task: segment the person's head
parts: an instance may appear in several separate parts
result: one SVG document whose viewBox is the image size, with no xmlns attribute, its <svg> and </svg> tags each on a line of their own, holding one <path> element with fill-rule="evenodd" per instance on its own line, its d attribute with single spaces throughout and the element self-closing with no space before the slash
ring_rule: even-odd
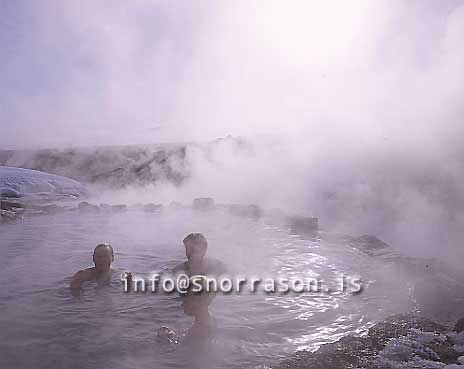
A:
<svg viewBox="0 0 464 369">
<path fill-rule="evenodd" d="M 194 263 L 198 262 L 202 260 L 206 252 L 208 244 L 206 238 L 200 233 L 191 233 L 185 237 L 183 241 L 184 245 L 185 245 L 186 255 L 187 258 L 190 263 Z"/>
<path fill-rule="evenodd" d="M 110 271 L 111 264 L 114 260 L 114 254 L 113 249 L 111 245 L 107 243 L 103 243 L 97 245 L 94 251 L 93 256 L 93 261 L 97 270 L 100 271 Z"/>
</svg>

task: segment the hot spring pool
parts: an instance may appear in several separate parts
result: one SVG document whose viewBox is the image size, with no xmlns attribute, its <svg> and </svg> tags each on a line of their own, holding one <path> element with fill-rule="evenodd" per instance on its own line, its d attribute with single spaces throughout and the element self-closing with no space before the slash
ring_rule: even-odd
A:
<svg viewBox="0 0 464 369">
<path fill-rule="evenodd" d="M 270 365 L 301 348 L 312 349 L 350 333 L 360 333 L 372 324 L 394 313 L 411 311 L 415 303 L 410 281 L 399 278 L 400 269 L 395 265 L 365 254 L 322 232 L 315 238 L 306 238 L 290 234 L 286 227 L 262 220 L 250 220 L 229 215 L 224 212 L 199 213 L 186 208 L 151 214 L 133 210 L 116 214 L 83 214 L 78 212 L 32 217 L 16 223 L 1 225 L 1 255 L 3 275 L 1 282 L 1 368 L 151 368 L 251 368 L 265 364 Z M 85 286 L 80 298 L 72 296 L 68 288 L 71 276 L 78 270 L 90 266 L 93 249 L 98 242 L 111 242 L 115 251 L 115 268 L 140 273 L 159 271 L 185 260 L 182 238 L 190 232 L 202 232 L 209 240 L 208 255 L 224 261 L 231 271 L 247 275 L 319 276 L 324 279 L 334 279 L 341 275 L 359 275 L 363 279 L 364 291 L 354 295 L 348 292 L 331 294 L 313 293 L 274 295 L 266 293 L 218 295 L 210 308 L 219 324 L 216 343 L 201 352 L 191 350 L 184 345 L 164 344 L 155 339 L 158 328 L 163 325 L 178 329 L 188 328 L 193 320 L 183 314 L 178 296 L 155 293 L 124 293 L 119 283 L 97 289 L 94 285 Z"/>
</svg>

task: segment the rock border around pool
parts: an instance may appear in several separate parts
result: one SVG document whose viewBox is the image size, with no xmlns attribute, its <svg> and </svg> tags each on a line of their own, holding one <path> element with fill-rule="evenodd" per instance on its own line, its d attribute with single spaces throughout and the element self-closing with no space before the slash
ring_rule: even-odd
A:
<svg viewBox="0 0 464 369">
<path fill-rule="evenodd" d="M 460 351 L 454 339 L 459 335 L 463 335 L 460 339 L 464 339 L 464 334 L 457 331 L 464 325 L 464 318 L 457 323 L 454 333 L 451 328 L 418 315 L 410 314 L 393 316 L 371 327 L 365 336 L 359 337 L 350 335 L 342 338 L 336 342 L 322 345 L 317 351 L 311 352 L 306 350 L 298 351 L 289 358 L 269 368 L 274 369 L 353 369 L 357 368 L 370 369 L 383 369 L 405 367 L 411 368 L 415 367 L 422 368 L 422 366 L 414 366 L 416 362 L 430 363 L 430 367 L 452 368 L 462 363 L 464 353 Z"/>
<path fill-rule="evenodd" d="M 266 210 L 254 204 L 217 204 L 213 198 L 205 197 L 201 198 L 195 198 L 190 205 L 184 205 L 178 202 L 174 201 L 167 206 L 155 203 L 140 203 L 129 206 L 125 204 L 94 204 L 88 201 L 82 201 L 74 205 L 70 204 L 62 206 L 55 203 L 47 204 L 39 204 L 21 201 L 2 200 L 2 218 L 8 218 L 9 220 L 20 219 L 24 216 L 48 214 L 71 211 L 76 211 L 80 213 L 121 213 L 129 210 L 157 214 L 166 210 L 177 210 L 188 209 L 203 213 L 218 211 L 224 211 L 230 215 L 253 220 L 259 220 L 264 219 L 268 223 L 287 227 L 290 233 L 304 237 L 312 237 L 316 236 L 319 230 L 319 221 L 317 217 L 304 216 L 300 215 L 287 215 L 280 209 L 275 209 Z"/>
</svg>

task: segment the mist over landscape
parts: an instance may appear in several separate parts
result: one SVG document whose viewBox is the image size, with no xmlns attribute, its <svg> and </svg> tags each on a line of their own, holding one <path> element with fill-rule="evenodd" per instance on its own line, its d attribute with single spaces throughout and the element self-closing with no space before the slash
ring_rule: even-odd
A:
<svg viewBox="0 0 464 369">
<path fill-rule="evenodd" d="M 460 193 L 463 154 L 461 146 L 464 49 L 460 46 L 464 32 L 464 7 L 461 1 L 390 1 L 378 2 L 356 1 L 345 4 L 330 1 L 323 4 L 237 1 L 220 6 L 212 2 L 172 4 L 160 1 L 110 2 L 67 4 L 54 0 L 33 4 L 2 1 L 1 116 L 3 149 L 70 148 L 93 146 L 212 140 L 229 135 L 240 136 L 257 144 L 254 148 L 235 156 L 234 147 L 217 148 L 206 157 L 192 150 L 181 171 L 190 173 L 186 193 L 202 195 L 198 188 L 207 188 L 208 195 L 285 207 L 322 216 L 328 211 L 328 221 L 361 221 L 359 231 L 378 233 L 403 246 L 431 252 L 438 244 L 460 248 L 463 197 Z M 26 160 L 11 160 L 3 164 L 35 166 Z"/>
<path fill-rule="evenodd" d="M 195 198 L 213 198 L 217 204 L 252 204 L 269 211 L 279 209 L 283 214 L 318 218 L 319 230 L 337 235 L 375 235 L 402 256 L 434 259 L 458 271 L 462 270 L 464 230 L 464 147 L 461 142 L 464 135 L 464 0 L 298 1 L 188 1 L 176 2 L 152 0 L 67 2 L 48 0 L 37 2 L 0 0 L 0 166 L 34 169 L 78 181 L 90 191 L 85 200 L 97 204 L 191 204 Z M 248 265 L 239 251 L 233 251 L 233 227 L 227 219 L 218 221 L 218 227 L 197 219 L 223 246 L 215 252 Z M 260 254 L 266 247 L 260 232 L 243 225 L 243 237 L 253 239 L 257 245 L 249 259 L 259 264 Z M 143 220 L 131 220 L 120 227 L 144 242 L 151 237 Z M 164 245 L 174 241 L 169 227 L 161 223 L 160 238 Z M 189 217 L 182 215 L 176 224 L 175 236 L 180 238 Z M 111 226 L 103 222 L 101 228 L 110 234 Z M 85 216 L 80 227 L 93 224 Z M 261 259 L 272 261 L 272 253 Z M 436 298 L 431 291 L 425 300 Z"/>
</svg>

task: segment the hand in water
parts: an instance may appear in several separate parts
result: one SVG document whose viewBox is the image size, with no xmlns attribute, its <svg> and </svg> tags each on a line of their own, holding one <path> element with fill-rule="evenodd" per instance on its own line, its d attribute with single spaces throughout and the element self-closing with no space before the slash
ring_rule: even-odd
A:
<svg viewBox="0 0 464 369">
<path fill-rule="evenodd" d="M 167 341 L 171 343 L 178 343 L 175 332 L 171 329 L 169 327 L 163 326 L 158 330 L 157 334 L 158 338 L 162 340 Z"/>
</svg>

